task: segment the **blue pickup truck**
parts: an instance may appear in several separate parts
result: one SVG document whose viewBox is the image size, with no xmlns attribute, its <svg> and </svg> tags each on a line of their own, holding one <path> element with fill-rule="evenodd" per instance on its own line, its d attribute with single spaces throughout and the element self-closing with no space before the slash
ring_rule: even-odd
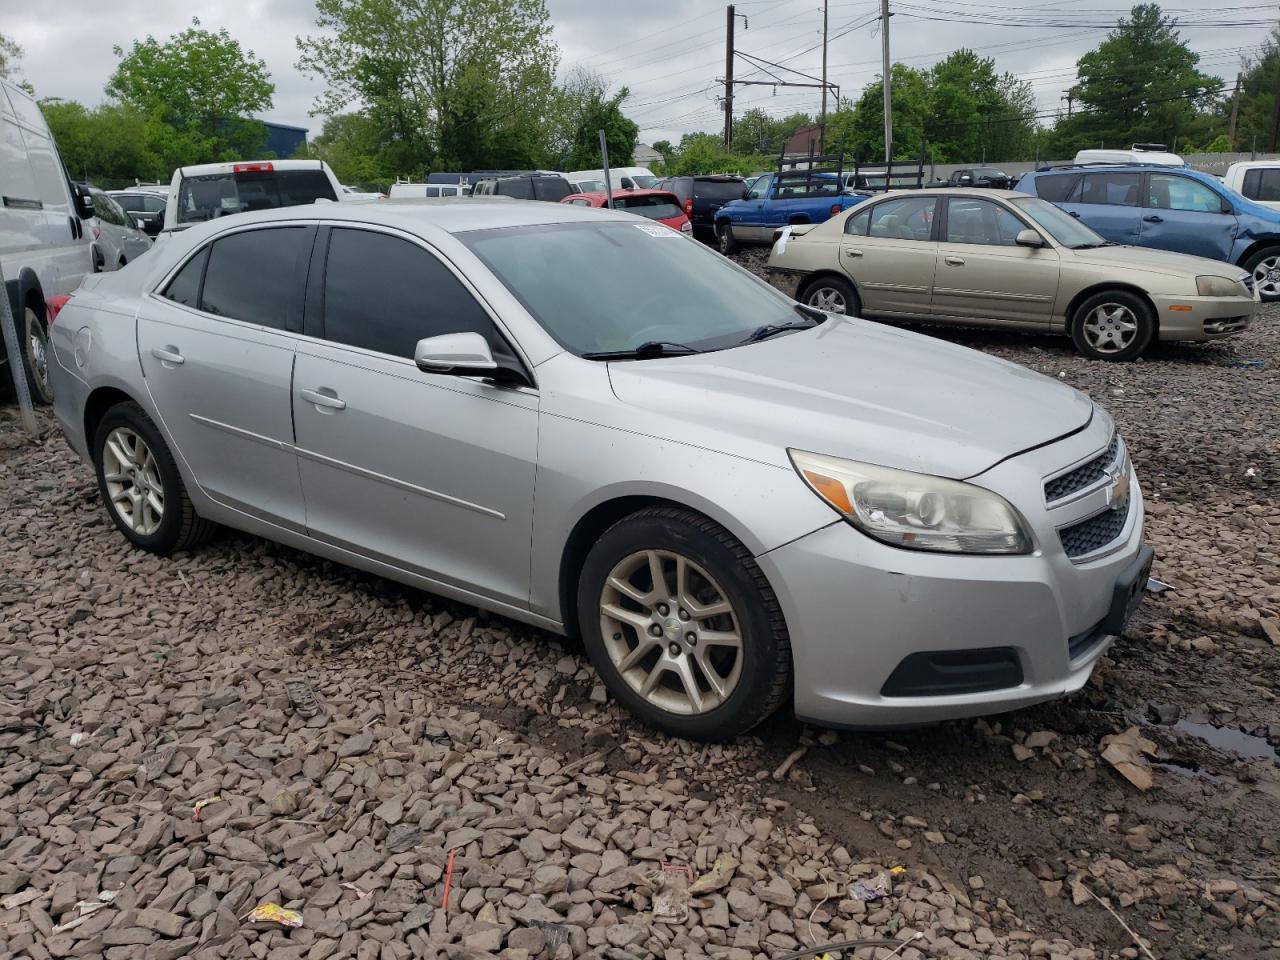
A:
<svg viewBox="0 0 1280 960">
<path fill-rule="evenodd" d="M 715 229 L 720 251 L 727 255 L 735 253 L 744 243 L 772 244 L 775 230 L 790 224 L 818 224 L 866 199 L 867 193 L 854 193 L 846 188 L 843 180 L 837 173 L 815 173 L 809 174 L 766 174 L 755 180 L 744 198 L 726 203 L 716 212 Z"/>
</svg>

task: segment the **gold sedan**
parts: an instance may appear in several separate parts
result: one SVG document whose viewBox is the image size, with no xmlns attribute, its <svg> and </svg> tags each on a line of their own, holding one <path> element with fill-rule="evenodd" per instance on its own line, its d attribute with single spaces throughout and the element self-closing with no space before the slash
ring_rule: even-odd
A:
<svg viewBox="0 0 1280 960">
<path fill-rule="evenodd" d="M 1011 191 L 983 189 L 945 189 L 930 191 L 897 191 L 874 197 L 819 225 L 792 225 L 777 232 L 767 269 L 770 282 L 802 303 L 826 311 L 879 319 L 996 327 L 1069 334 L 1080 353 L 1099 360 L 1132 360 L 1156 340 L 1205 341 L 1237 334 L 1246 328 L 1257 310 L 1258 297 L 1249 274 L 1228 263 L 1164 251 L 1112 244 L 1060 208 L 1042 199 Z"/>
</svg>

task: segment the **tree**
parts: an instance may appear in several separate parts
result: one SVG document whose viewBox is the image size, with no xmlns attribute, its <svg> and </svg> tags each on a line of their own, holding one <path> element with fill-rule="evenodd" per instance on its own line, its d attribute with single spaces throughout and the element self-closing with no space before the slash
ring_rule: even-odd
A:
<svg viewBox="0 0 1280 960">
<path fill-rule="evenodd" d="M 10 79 L 17 69 L 16 64 L 23 56 L 23 48 L 17 43 L 0 33 L 0 78 Z"/>
<path fill-rule="evenodd" d="M 319 159 L 327 163 L 341 182 L 365 185 L 390 183 L 396 176 L 396 167 L 386 165 L 386 156 L 381 152 L 380 129 L 376 121 L 365 112 L 349 112 L 326 118 L 321 133 L 314 137 L 294 156 L 304 159 Z"/>
<path fill-rule="evenodd" d="M 1257 55 L 1247 59 L 1243 64 L 1239 114 L 1233 148 L 1250 149 L 1256 144 L 1259 149 L 1269 149 L 1277 85 L 1280 81 L 1280 25 L 1273 28 Z M 1230 114 L 1229 99 L 1224 105 L 1223 116 Z"/>
<path fill-rule="evenodd" d="M 1099 46 L 1077 61 L 1078 83 L 1071 89 L 1077 106 L 1072 116 L 1059 118 L 1051 139 L 1053 152 L 1067 155 L 1081 148 L 1100 145 L 1125 146 L 1133 142 L 1207 140 L 1215 120 L 1198 109 L 1212 106 L 1223 84 L 1220 79 L 1197 70 L 1199 58 L 1180 37 L 1171 18 L 1164 16 L 1156 3 L 1134 5 L 1127 20 L 1122 18 Z"/>
<path fill-rule="evenodd" d="M 925 126 L 931 116 L 930 90 L 931 76 L 929 72 L 894 63 L 891 67 L 893 106 L 893 156 L 895 160 L 915 160 L 919 158 L 925 137 Z M 828 116 L 827 142 L 841 142 L 834 139 L 837 133 L 844 138 L 846 154 L 859 157 L 863 164 L 881 162 L 885 155 L 884 136 L 883 81 L 879 77 L 865 88 L 847 117 Z"/>
<path fill-rule="evenodd" d="M 78 102 L 51 98 L 39 102 L 69 174 L 74 178 L 95 181 L 144 179 L 153 180 L 168 179 L 173 167 L 189 161 L 187 157 L 178 157 L 176 163 L 163 152 L 174 147 L 165 125 L 132 106 L 107 103 L 91 111 Z"/>
<path fill-rule="evenodd" d="M 224 29 L 214 33 L 200 28 L 198 19 L 193 18 L 190 27 L 162 43 L 151 37 L 135 42 L 127 53 L 120 47 L 113 48 L 120 62 L 106 86 L 107 94 L 171 126 L 182 137 L 201 140 L 200 151 L 210 159 L 239 159 L 261 150 L 266 138 L 266 127 L 249 115 L 271 108 L 274 88 L 264 61 L 245 49 Z"/>
<path fill-rule="evenodd" d="M 606 97 L 602 91 L 583 104 L 574 127 L 572 148 L 565 165 L 571 169 L 595 168 L 600 162 L 599 131 L 604 129 L 610 166 L 628 166 L 632 164 L 638 137 L 638 124 L 622 115 L 621 104 L 629 95 L 629 89 L 623 86 L 614 96 Z"/>
<path fill-rule="evenodd" d="M 923 130 L 934 162 L 978 162 L 984 157 L 1001 160 L 1022 159 L 1030 147 L 1035 126 L 1035 97 L 1029 85 L 1009 74 L 996 75 L 992 58 L 980 58 L 970 49 L 959 49 L 931 68 L 928 82 L 930 111 Z"/>
<path fill-rule="evenodd" d="M 380 128 L 403 170 L 420 171 L 431 165 L 469 169 L 503 158 L 515 166 L 535 166 L 551 137 L 547 128 L 556 112 L 554 76 L 558 57 L 544 0 L 415 0 L 317 0 L 317 35 L 298 38 L 299 69 L 324 79 L 328 88 L 315 104 L 316 112 L 333 116 L 361 106 Z"/>
</svg>

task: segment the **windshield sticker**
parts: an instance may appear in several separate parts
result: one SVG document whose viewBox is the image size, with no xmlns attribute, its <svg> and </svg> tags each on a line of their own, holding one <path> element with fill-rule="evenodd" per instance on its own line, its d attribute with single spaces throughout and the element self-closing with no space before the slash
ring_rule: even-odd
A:
<svg viewBox="0 0 1280 960">
<path fill-rule="evenodd" d="M 633 224 L 634 227 L 655 238 L 680 237 L 681 234 L 667 227 L 647 224 Z"/>
</svg>

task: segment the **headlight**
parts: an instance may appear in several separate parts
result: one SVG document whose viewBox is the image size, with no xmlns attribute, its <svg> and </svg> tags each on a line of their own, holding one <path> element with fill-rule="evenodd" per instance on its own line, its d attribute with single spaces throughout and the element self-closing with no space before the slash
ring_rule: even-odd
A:
<svg viewBox="0 0 1280 960">
<path fill-rule="evenodd" d="M 814 492 L 853 525 L 871 537 L 891 545 L 918 550 L 986 554 L 1021 554 L 1031 552 L 1032 542 L 1024 521 L 1011 505 L 995 493 L 967 483 L 789 449 L 792 464 Z"/>
<path fill-rule="evenodd" d="M 1204 297 L 1232 297 L 1242 295 L 1243 289 L 1238 281 L 1223 277 L 1215 276 L 1196 276 L 1196 282 L 1198 295 Z"/>
</svg>

